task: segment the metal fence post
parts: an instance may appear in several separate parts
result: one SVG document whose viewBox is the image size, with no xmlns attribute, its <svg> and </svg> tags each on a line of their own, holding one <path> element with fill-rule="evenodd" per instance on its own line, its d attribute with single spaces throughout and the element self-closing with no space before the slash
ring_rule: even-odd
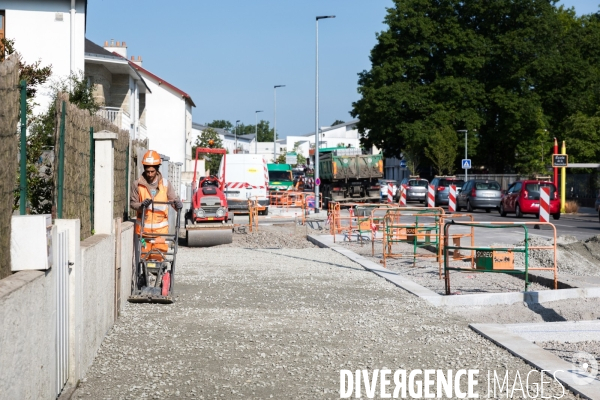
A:
<svg viewBox="0 0 600 400">
<path fill-rule="evenodd" d="M 95 164 L 95 142 L 93 137 L 94 129 L 93 127 L 90 127 L 90 153 L 89 168 L 89 172 L 90 180 L 89 178 L 90 198 L 90 218 L 92 234 L 94 231 L 94 178 L 95 172 L 94 168 Z"/>
<path fill-rule="evenodd" d="M 59 160 L 58 168 L 57 197 L 57 218 L 62 219 L 63 211 L 63 200 L 64 178 L 64 166 L 65 148 L 64 150 L 65 142 L 65 129 L 66 107 L 66 103 L 63 99 L 62 104 L 61 119 L 59 137 L 59 152 L 58 156 Z"/>
<path fill-rule="evenodd" d="M 26 215 L 27 193 L 27 172 L 26 132 L 27 113 L 26 92 L 27 84 L 25 80 L 21 80 L 20 84 L 21 94 L 21 125 L 20 148 L 20 215 Z"/>
</svg>

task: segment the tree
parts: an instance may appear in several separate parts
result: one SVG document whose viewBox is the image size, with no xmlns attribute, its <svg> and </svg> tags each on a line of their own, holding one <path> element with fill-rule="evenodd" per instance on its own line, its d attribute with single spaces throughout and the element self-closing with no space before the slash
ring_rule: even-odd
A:
<svg viewBox="0 0 600 400">
<path fill-rule="evenodd" d="M 297 162 L 297 163 L 293 165 L 293 167 L 297 167 L 301 165 L 306 165 L 306 157 L 305 157 L 300 153 L 298 149 L 299 149 L 301 142 L 299 141 L 294 143 L 293 152 L 296 152 Z"/>
<path fill-rule="evenodd" d="M 204 124 L 209 127 L 223 129 L 229 131 L 231 131 L 233 127 L 232 123 L 230 121 L 222 120 L 214 120 L 210 123 Z"/>
<path fill-rule="evenodd" d="M 435 129 L 428 139 L 428 144 L 425 150 L 425 154 L 432 162 L 436 170 L 438 175 L 452 174 L 457 156 L 457 138 L 456 131 L 449 126 L 445 126 L 440 128 Z"/>
<path fill-rule="evenodd" d="M 577 17 L 572 10 L 557 8 L 554 2 L 545 0 L 483 1 L 394 0 L 394 7 L 389 8 L 385 21 L 389 28 L 377 35 L 377 42 L 371 53 L 371 69 L 359 74 L 359 91 L 361 98 L 353 104 L 351 115 L 359 120 L 358 127 L 364 147 L 377 146 L 388 156 L 397 156 L 408 148 L 416 149 L 428 147 L 432 151 L 432 135 L 437 135 L 435 126 L 469 130 L 469 154 L 475 156 L 473 162 L 499 172 L 513 170 L 516 165 L 526 168 L 519 158 L 529 149 L 532 138 L 540 127 L 540 113 L 546 129 L 556 136 L 567 134 L 570 118 L 579 112 L 587 117 L 592 117 L 600 104 L 600 50 L 596 44 L 600 33 L 600 14 Z M 454 165 L 458 166 L 458 155 Z"/>
<path fill-rule="evenodd" d="M 339 120 L 335 120 L 330 126 L 341 125 L 339 124 L 343 124 L 346 122 Z"/>
<path fill-rule="evenodd" d="M 196 139 L 191 153 L 195 156 L 197 147 L 223 148 L 223 144 L 216 130 L 212 128 L 206 128 Z M 205 160 L 205 168 L 209 170 L 211 175 L 216 175 L 218 172 L 222 156 L 221 154 L 201 155 L 198 157 Z"/>
</svg>

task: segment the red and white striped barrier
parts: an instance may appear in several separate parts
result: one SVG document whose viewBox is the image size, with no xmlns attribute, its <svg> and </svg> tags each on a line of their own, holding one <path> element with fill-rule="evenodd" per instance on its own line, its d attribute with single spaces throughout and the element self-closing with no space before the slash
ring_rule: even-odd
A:
<svg viewBox="0 0 600 400">
<path fill-rule="evenodd" d="M 435 189 L 433 185 L 429 185 L 428 188 L 427 207 L 433 208 L 434 206 L 435 208 Z"/>
<path fill-rule="evenodd" d="M 448 207 L 448 211 L 452 213 L 457 211 L 456 210 L 456 204 L 457 200 L 456 185 L 450 185 L 449 190 L 449 196 L 448 201 L 449 199 Z"/>
<path fill-rule="evenodd" d="M 387 184 L 387 197 L 388 203 L 392 203 L 393 201 L 393 189 L 392 185 Z"/>
<path fill-rule="evenodd" d="M 407 186 L 403 184 L 404 185 L 401 185 L 399 189 L 400 191 L 400 197 L 399 206 L 404 207 L 407 205 L 406 194 L 407 196 Z"/>
<path fill-rule="evenodd" d="M 267 187 L 265 186 L 254 186 L 246 182 L 227 182 L 225 185 L 226 188 L 231 188 L 229 189 L 238 188 L 244 188 L 263 189 Z"/>
<path fill-rule="evenodd" d="M 350 217 L 354 217 L 354 211 L 353 207 L 350 207 L 349 209 L 349 213 Z"/>
<path fill-rule="evenodd" d="M 549 222 L 550 216 L 550 187 L 540 187 L 540 195 L 539 218 L 540 222 Z"/>
<path fill-rule="evenodd" d="M 265 186 L 266 187 L 268 187 L 269 180 L 268 169 L 266 160 L 263 159 L 264 170 Z"/>
</svg>

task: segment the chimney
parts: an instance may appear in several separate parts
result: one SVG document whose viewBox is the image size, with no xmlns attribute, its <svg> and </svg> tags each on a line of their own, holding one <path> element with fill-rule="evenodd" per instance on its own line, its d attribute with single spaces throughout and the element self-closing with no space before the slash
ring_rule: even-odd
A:
<svg viewBox="0 0 600 400">
<path fill-rule="evenodd" d="M 118 41 L 115 43 L 114 39 L 111 39 L 110 44 L 106 41 L 105 41 L 104 45 L 104 49 L 112 53 L 116 53 L 120 55 L 125 58 L 127 58 L 127 49 L 126 42 L 122 42 L 122 43 Z"/>
<path fill-rule="evenodd" d="M 140 56 L 137 57 L 137 61 L 134 56 L 131 56 L 131 62 L 141 67 L 142 67 L 142 57 Z"/>
</svg>

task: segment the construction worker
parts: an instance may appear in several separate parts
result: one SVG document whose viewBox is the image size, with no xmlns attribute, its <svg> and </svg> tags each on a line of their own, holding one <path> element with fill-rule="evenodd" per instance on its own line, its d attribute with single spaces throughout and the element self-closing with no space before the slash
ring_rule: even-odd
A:
<svg viewBox="0 0 600 400">
<path fill-rule="evenodd" d="M 173 207 L 178 210 L 183 208 L 183 204 L 176 194 L 172 185 L 162 175 L 159 171 L 161 163 L 160 155 L 156 151 L 150 150 L 144 154 L 142 162 L 144 169 L 142 176 L 131 185 L 130 207 L 137 211 L 137 217 L 135 231 L 137 241 L 140 235 L 142 218 L 142 206 L 145 206 L 144 233 L 142 240 L 142 258 L 162 260 L 162 254 L 168 252 L 168 244 L 159 236 L 153 234 L 169 234 L 168 217 L 168 204 L 156 204 L 152 202 L 174 202 Z"/>
</svg>

